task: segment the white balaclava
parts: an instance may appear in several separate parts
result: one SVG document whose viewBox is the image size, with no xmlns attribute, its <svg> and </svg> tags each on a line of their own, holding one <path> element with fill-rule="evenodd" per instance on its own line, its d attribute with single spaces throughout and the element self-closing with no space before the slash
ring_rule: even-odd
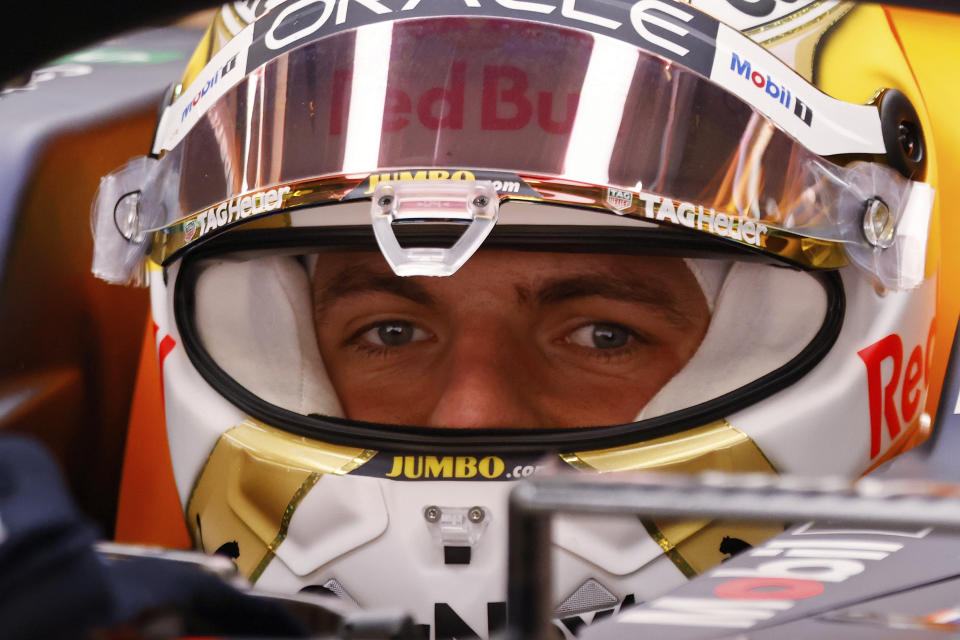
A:
<svg viewBox="0 0 960 640">
<path fill-rule="evenodd" d="M 270 256 L 251 261 L 219 260 L 211 263 L 197 281 L 196 316 L 200 340 L 216 362 L 239 383 L 268 402 L 302 413 L 343 417 L 343 413 L 320 356 L 314 332 L 310 282 L 304 263 L 291 256 Z M 685 260 L 698 282 L 711 312 L 711 322 L 700 347 L 688 363 L 646 405 L 636 420 L 662 415 L 724 395 L 785 364 L 809 343 L 821 325 L 826 309 L 826 295 L 815 279 L 799 271 L 755 263 L 705 259 Z"/>
</svg>

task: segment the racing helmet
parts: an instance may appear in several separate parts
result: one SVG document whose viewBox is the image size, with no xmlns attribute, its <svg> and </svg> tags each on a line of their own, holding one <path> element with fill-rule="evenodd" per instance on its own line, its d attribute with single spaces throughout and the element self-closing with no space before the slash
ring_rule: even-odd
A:
<svg viewBox="0 0 960 640">
<path fill-rule="evenodd" d="M 505 621 L 506 503 L 515 482 L 550 467 L 582 472 L 732 470 L 858 476 L 923 440 L 931 425 L 927 407 L 936 305 L 936 165 L 922 98 L 882 7 L 839 2 L 683 3 L 671 0 L 418 2 L 301 0 L 224 5 L 162 110 L 151 154 L 104 178 L 94 206 L 95 273 L 109 281 L 149 285 L 161 366 L 167 434 L 177 490 L 194 545 L 233 556 L 244 575 L 265 589 L 326 591 L 362 606 L 401 605 L 440 638 L 493 634 Z M 722 522 L 672 522 L 560 517 L 553 529 L 555 614 L 568 635 L 597 615 L 657 595 L 779 529 Z"/>
</svg>

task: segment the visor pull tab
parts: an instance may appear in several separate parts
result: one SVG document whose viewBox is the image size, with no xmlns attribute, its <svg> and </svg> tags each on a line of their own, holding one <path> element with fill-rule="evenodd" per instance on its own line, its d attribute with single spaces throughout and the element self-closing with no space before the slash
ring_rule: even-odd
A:
<svg viewBox="0 0 960 640">
<path fill-rule="evenodd" d="M 91 208 L 91 225 L 94 241 L 92 272 L 95 276 L 110 283 L 143 286 L 147 285 L 147 271 L 144 264 L 150 243 L 149 231 L 158 227 L 156 213 L 160 210 L 155 206 L 151 207 L 151 186 L 156 182 L 159 160 L 147 157 L 140 157 L 132 160 L 122 167 L 102 178 Z M 148 197 L 142 196 L 146 190 Z"/>
<path fill-rule="evenodd" d="M 416 180 L 412 181 L 384 181 L 378 183 L 372 198 L 371 213 L 373 231 L 383 256 L 397 276 L 449 276 L 456 272 L 477 250 L 492 230 L 498 218 L 499 199 L 491 181 Z M 401 246 L 396 234 L 397 228 L 406 226 L 408 231 L 427 224 L 465 227 L 457 240 L 448 248 L 432 246 Z"/>
</svg>

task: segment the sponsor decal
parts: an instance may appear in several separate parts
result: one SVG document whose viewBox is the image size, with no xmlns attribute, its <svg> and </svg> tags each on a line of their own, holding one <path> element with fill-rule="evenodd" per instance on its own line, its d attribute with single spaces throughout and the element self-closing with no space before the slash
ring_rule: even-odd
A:
<svg viewBox="0 0 960 640">
<path fill-rule="evenodd" d="M 198 225 L 196 219 L 190 219 L 184 223 L 184 238 L 185 242 L 189 242 L 193 240 L 196 234 Z"/>
<path fill-rule="evenodd" d="M 252 26 L 242 31 L 217 52 L 200 73 L 174 102 L 164 112 L 158 127 L 152 150 L 156 154 L 165 149 L 173 149 L 199 120 L 223 95 L 237 84 L 245 76 L 247 54 L 253 33 Z"/>
<path fill-rule="evenodd" d="M 506 626 L 506 602 L 486 602 L 487 626 L 486 632 L 472 628 L 449 603 L 434 603 L 434 611 L 433 628 L 435 632 L 433 636 L 438 639 L 461 638 L 476 638 L 496 636 L 504 631 Z M 628 594 L 617 604 L 608 608 L 598 607 L 594 610 L 575 615 L 553 620 L 553 624 L 557 630 L 557 637 L 569 640 L 573 640 L 582 628 L 619 611 L 625 610 L 635 605 L 636 599 L 635 594 Z M 429 628 L 426 633 L 429 637 Z"/>
<path fill-rule="evenodd" d="M 394 456 L 392 469 L 385 476 L 389 478 L 418 479 L 472 479 L 479 476 L 488 479 L 496 479 L 503 475 L 505 468 L 505 464 L 501 458 L 494 456 L 488 456 L 479 458 L 472 456 Z"/>
<path fill-rule="evenodd" d="M 708 232 L 714 235 L 731 239 L 755 246 L 764 246 L 768 227 L 761 223 L 732 216 L 686 202 L 675 202 L 671 199 L 639 193 L 638 199 L 644 203 L 644 217 L 658 221 L 666 221 L 690 228 Z"/>
<path fill-rule="evenodd" d="M 547 1 L 513 0 L 450 0 L 443 2 L 416 0 L 296 0 L 277 5 L 275 10 L 255 23 L 254 40 L 248 60 L 247 71 L 251 71 L 278 55 L 310 40 L 362 25 L 408 17 L 462 15 L 478 15 L 524 19 L 533 17 L 540 21 L 612 35 L 686 65 L 708 77 L 713 62 L 718 21 L 677 0 L 639 0 L 627 5 L 601 2 L 596 0 L 553 0 Z M 261 3 L 248 4 L 242 8 L 244 16 L 262 14 Z"/>
<path fill-rule="evenodd" d="M 227 75 L 236 67 L 237 63 L 238 54 L 228 59 L 224 65 L 216 69 L 213 75 L 202 84 L 196 91 L 192 100 L 186 104 L 182 112 L 180 120 L 182 122 L 187 119 L 194 107 L 196 107 L 219 82 L 223 77 Z"/>
<path fill-rule="evenodd" d="M 619 4 L 593 0 L 447 0 L 443 2 L 409 0 L 258 0 L 234 3 L 233 8 L 243 21 L 259 18 L 239 34 L 209 65 L 208 75 L 171 108 L 170 121 L 159 133 L 155 151 L 173 148 L 200 114 L 210 107 L 212 99 L 202 100 L 204 88 L 220 72 L 215 96 L 222 95 L 226 88 L 271 60 L 307 42 L 361 26 L 407 18 L 443 16 L 476 16 L 530 19 L 612 37 L 681 64 L 729 89 L 742 81 L 730 69 L 729 52 L 736 51 L 742 66 L 747 51 L 751 69 L 745 80 L 751 83 L 755 66 L 764 70 L 758 78 L 764 86 L 735 92 L 818 154 L 883 152 L 884 148 L 876 107 L 839 102 L 807 86 L 802 102 L 796 98 L 796 91 L 785 87 L 783 78 L 793 78 L 791 69 L 746 36 L 686 3 L 675 0 L 640 0 Z M 546 111 L 541 95 L 514 84 L 517 69 L 508 67 L 487 71 L 485 96 L 479 98 L 489 125 L 508 129 L 521 127 L 523 120 L 562 132 L 572 115 L 567 96 L 546 96 L 559 115 Z M 394 96 L 385 115 L 384 127 L 401 127 L 415 118 L 436 129 L 456 126 L 460 96 L 454 83 L 420 96 Z M 746 0 L 728 5 L 734 0 L 699 0 L 705 8 L 743 29 L 801 11 L 807 0 Z M 238 54 L 237 67 L 243 71 L 224 83 L 222 65 L 232 53 Z M 791 113 L 807 125 L 794 128 Z M 435 109 L 438 101 L 446 101 L 447 112 Z M 813 125 L 813 110 L 824 124 Z M 785 102 L 779 108 L 770 109 L 773 100 Z M 459 72 L 454 67 L 450 76 L 456 81 Z M 203 104 L 189 102 L 199 94 Z M 499 103 L 502 111 L 491 110 Z M 767 93 L 779 90 L 775 98 Z M 193 112 L 188 120 L 182 114 Z"/>
<path fill-rule="evenodd" d="M 633 193 L 629 191 L 609 188 L 606 191 L 606 202 L 612 207 L 618 211 L 624 211 L 632 206 L 633 202 Z"/>
<path fill-rule="evenodd" d="M 291 187 L 279 187 L 234 198 L 202 212 L 193 219 L 184 223 L 184 233 L 185 241 L 189 242 L 194 238 L 199 238 L 211 231 L 218 228 L 254 215 L 258 215 L 280 209 L 283 203 L 283 197 L 291 191 Z M 195 226 L 192 234 L 187 226 L 191 221 Z"/>
<path fill-rule="evenodd" d="M 482 629 L 476 630 L 468 624 L 452 606 L 445 602 L 438 602 L 433 605 L 433 625 L 435 638 L 486 638 L 503 632 L 507 623 L 507 602 L 487 602 L 487 628 L 485 634 Z M 617 604 L 610 607 L 601 607 L 576 615 L 552 620 L 559 637 L 571 640 L 586 626 L 598 620 L 604 619 L 611 614 L 625 610 L 635 605 L 636 597 L 630 592 Z"/>
<path fill-rule="evenodd" d="M 508 458 L 492 455 L 399 455 L 381 452 L 352 473 L 359 475 L 389 478 L 395 480 L 467 480 L 492 481 L 514 480 L 530 477 L 542 468 L 538 460 L 512 457 Z"/>
<path fill-rule="evenodd" d="M 434 169 L 434 170 L 403 171 L 372 174 L 367 178 L 367 183 L 364 194 L 367 195 L 374 193 L 377 184 L 384 181 L 442 180 L 464 181 L 477 179 L 473 172 L 466 170 L 460 170 L 452 171 Z"/>
<path fill-rule="evenodd" d="M 734 72 L 754 85 L 758 91 L 762 91 L 767 97 L 778 102 L 783 107 L 788 110 L 792 109 L 793 114 L 808 126 L 812 126 L 813 112 L 809 106 L 794 96 L 786 85 L 773 79 L 769 74 L 762 72 L 754 67 L 748 59 L 742 57 L 736 52 L 731 52 L 730 70 Z"/>
<path fill-rule="evenodd" d="M 486 606 L 487 612 L 487 626 L 486 633 L 474 629 L 447 603 L 434 603 L 434 619 L 435 639 L 455 638 L 476 638 L 493 636 L 504 631 L 506 624 L 506 602 L 487 602 Z M 558 631 L 558 637 L 572 640 L 582 628 L 597 620 L 604 619 L 609 615 L 633 606 L 636 601 L 634 594 L 627 594 L 620 603 L 608 608 L 599 607 L 594 611 L 553 620 L 554 625 Z"/>
<path fill-rule="evenodd" d="M 504 195 L 519 194 L 530 196 L 539 195 L 517 176 L 513 174 L 496 172 L 458 169 L 446 169 L 430 168 L 428 169 L 414 169 L 371 174 L 359 185 L 344 197 L 344 201 L 361 198 L 369 198 L 380 182 L 389 181 L 442 180 L 477 181 L 490 181 L 497 192 Z"/>
<path fill-rule="evenodd" d="M 889 558 L 905 547 L 905 539 L 919 540 L 926 537 L 933 529 L 914 531 L 871 530 L 816 530 L 808 523 L 783 536 L 774 539 L 709 572 L 693 583 L 701 587 L 696 597 L 670 595 L 658 598 L 640 608 L 627 611 L 619 617 L 620 622 L 651 625 L 748 629 L 793 609 L 801 602 L 820 597 L 848 580 L 864 573 L 868 568 Z M 709 586 L 709 595 L 702 593 Z"/>
<path fill-rule="evenodd" d="M 773 121 L 778 127 L 794 137 L 810 150 L 820 155 L 831 155 L 841 153 L 882 153 L 884 149 L 878 109 L 874 106 L 844 102 L 826 95 L 761 46 L 733 29 L 722 24 L 718 32 L 715 59 L 709 78 Z"/>
<path fill-rule="evenodd" d="M 870 421 L 870 460 L 877 458 L 881 454 L 884 424 L 888 435 L 888 446 L 900 435 L 903 425 L 909 425 L 919 414 L 929 387 L 929 372 L 932 360 L 936 326 L 935 319 L 930 326 L 925 345 L 915 345 L 907 358 L 901 335 L 894 333 L 857 352 L 866 367 Z M 885 372 L 890 374 L 885 380 Z"/>
<path fill-rule="evenodd" d="M 448 603 L 434 603 L 434 638 L 441 639 L 491 637 L 504 631 L 506 626 L 506 602 L 487 602 L 487 633 L 480 635 L 470 627 Z M 429 630 L 427 630 L 427 637 L 430 637 Z"/>
<path fill-rule="evenodd" d="M 449 85 L 426 88 L 419 96 L 393 86 L 387 90 L 382 127 L 383 132 L 392 133 L 402 131 L 416 123 L 429 130 L 436 131 L 441 129 L 464 130 L 466 104 L 480 105 L 478 122 L 470 122 L 467 128 L 488 131 L 511 131 L 525 129 L 532 124 L 549 134 L 570 135 L 581 94 L 570 92 L 558 95 L 550 91 L 531 91 L 528 73 L 520 68 L 508 65 L 485 65 L 482 69 L 482 85 L 468 94 L 466 81 L 467 61 L 459 60 L 452 64 Z M 334 72 L 329 127 L 329 135 L 340 135 L 346 130 L 348 100 L 346 95 L 349 73 L 342 69 Z"/>
</svg>

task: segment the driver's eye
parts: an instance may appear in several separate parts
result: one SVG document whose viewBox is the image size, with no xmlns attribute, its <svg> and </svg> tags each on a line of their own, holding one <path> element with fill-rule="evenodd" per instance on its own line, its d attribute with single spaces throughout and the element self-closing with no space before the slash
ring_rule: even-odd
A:
<svg viewBox="0 0 960 640">
<path fill-rule="evenodd" d="M 423 340 L 426 336 L 426 332 L 408 321 L 389 321 L 380 323 L 364 332 L 361 336 L 364 340 L 379 346 L 397 347 L 405 345 L 415 340 Z"/>
<path fill-rule="evenodd" d="M 633 337 L 633 332 L 620 325 L 608 323 L 592 323 L 581 327 L 570 334 L 569 341 L 574 344 L 581 346 L 599 349 L 616 349 L 627 345 Z"/>
</svg>

